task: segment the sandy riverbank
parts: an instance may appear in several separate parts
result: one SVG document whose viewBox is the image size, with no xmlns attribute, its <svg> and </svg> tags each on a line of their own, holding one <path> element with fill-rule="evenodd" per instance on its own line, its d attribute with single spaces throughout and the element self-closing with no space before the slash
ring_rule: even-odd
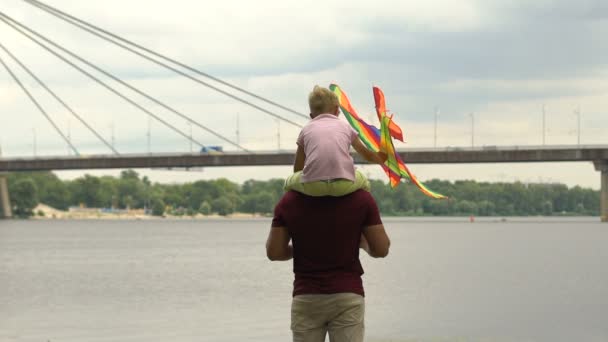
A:
<svg viewBox="0 0 608 342">
<path fill-rule="evenodd" d="M 126 220 L 151 220 L 174 219 L 182 219 L 186 220 L 199 219 L 203 220 L 208 219 L 245 219 L 265 217 L 265 215 L 245 213 L 235 213 L 225 216 L 221 216 L 216 214 L 206 215 L 199 214 L 192 216 L 181 216 L 165 215 L 161 217 L 143 214 L 143 210 L 134 210 L 117 213 L 105 212 L 98 210 L 67 211 L 59 210 L 43 204 L 39 204 L 34 210 L 35 215 L 31 219 L 43 220 L 66 219 L 73 219 Z M 41 213 L 44 215 L 39 215 Z"/>
</svg>

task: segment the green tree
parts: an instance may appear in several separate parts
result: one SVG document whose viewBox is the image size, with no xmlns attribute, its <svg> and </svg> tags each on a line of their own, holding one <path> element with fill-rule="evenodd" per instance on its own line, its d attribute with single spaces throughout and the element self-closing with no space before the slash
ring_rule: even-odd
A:
<svg viewBox="0 0 608 342">
<path fill-rule="evenodd" d="M 117 189 L 119 200 L 119 205 L 124 208 L 143 208 L 145 201 L 145 187 L 143 182 L 139 179 L 139 175 L 133 170 L 122 171 L 117 184 Z"/>
<path fill-rule="evenodd" d="M 235 208 L 233 202 L 229 198 L 225 196 L 222 196 L 218 198 L 214 200 L 213 200 L 211 204 L 212 210 L 220 215 L 225 216 L 229 214 L 233 213 Z"/>
<path fill-rule="evenodd" d="M 243 194 L 241 197 L 241 202 L 239 206 L 239 211 L 246 213 L 255 213 L 256 211 L 256 198 L 255 194 L 254 194 L 248 193 L 250 194 Z"/>
<path fill-rule="evenodd" d="M 24 198 L 24 193 L 33 192 L 31 185 L 23 186 L 22 181 L 34 182 L 37 203 L 43 203 L 59 209 L 65 209 L 70 206 L 83 204 L 89 207 L 124 207 L 141 208 L 147 205 L 159 213 L 159 200 L 170 214 L 183 215 L 194 211 L 207 212 L 217 212 L 226 215 L 236 210 L 252 213 L 269 213 L 283 194 L 283 180 L 277 178 L 267 181 L 247 180 L 241 186 L 226 179 L 209 180 L 180 184 L 153 184 L 146 177 L 142 178 L 133 170 L 124 170 L 119 177 L 86 175 L 71 181 L 63 181 L 51 172 L 26 172 L 9 174 L 8 181 L 13 201 L 23 208 L 24 199 L 30 202 L 34 197 Z M 598 215 L 600 203 L 599 191 L 577 187 L 570 188 L 561 184 L 507 183 L 491 183 L 468 180 L 452 182 L 434 179 L 426 182 L 427 187 L 451 197 L 450 201 L 435 200 L 424 196 L 417 188 L 406 182 L 393 189 L 384 181 L 370 180 L 372 193 L 383 215 L 468 215 L 472 213 L 485 215 Z"/>
<path fill-rule="evenodd" d="M 117 188 L 118 184 L 116 178 L 109 176 L 104 176 L 99 178 L 100 184 L 100 188 L 98 192 L 98 202 L 101 207 L 111 208 L 118 207 L 118 201 L 119 197 Z"/>
<path fill-rule="evenodd" d="M 495 215 L 495 207 L 494 203 L 486 200 L 484 200 L 478 203 L 478 214 L 482 216 L 490 216 Z"/>
<path fill-rule="evenodd" d="M 54 208 L 61 210 L 65 210 L 69 207 L 70 203 L 70 193 L 67 185 L 59 180 L 56 180 L 46 184 L 46 193 L 40 196 L 40 202 L 48 205 Z"/>
<path fill-rule="evenodd" d="M 76 205 L 84 204 L 87 207 L 100 207 L 102 204 L 100 200 L 101 190 L 102 185 L 100 180 L 98 177 L 92 176 L 87 174 L 83 177 L 76 179 L 69 184 L 69 189 L 72 196 L 71 202 Z"/>
<path fill-rule="evenodd" d="M 69 206 L 70 200 L 70 193 L 67 188 L 67 185 L 54 174 L 50 172 L 33 172 L 20 174 L 24 178 L 29 178 L 33 180 L 36 186 L 38 194 L 39 202 L 55 208 L 65 210 Z"/>
<path fill-rule="evenodd" d="M 542 204 L 542 214 L 545 216 L 551 216 L 553 213 L 553 205 L 551 201 L 544 201 Z"/>
<path fill-rule="evenodd" d="M 273 210 L 275 202 L 274 198 L 270 192 L 266 191 L 262 191 L 255 196 L 256 203 L 255 210 L 256 213 L 265 213 L 263 214 L 271 213 Z"/>
<path fill-rule="evenodd" d="M 207 216 L 211 214 L 212 208 L 208 201 L 203 201 L 200 206 L 199 208 L 199 212 L 204 215 Z"/>
<path fill-rule="evenodd" d="M 134 196 L 128 195 L 123 198 L 123 204 L 126 209 L 132 209 L 135 203 L 136 203 L 133 197 Z"/>
<path fill-rule="evenodd" d="M 476 215 L 477 213 L 477 206 L 475 202 L 465 200 L 461 200 L 456 203 L 455 208 L 456 212 L 460 214 L 469 215 Z"/>
<path fill-rule="evenodd" d="M 451 209 L 450 202 L 447 200 L 440 201 L 436 200 L 428 199 L 423 202 L 423 208 L 424 212 L 435 216 L 451 215 Z"/>
<path fill-rule="evenodd" d="M 155 197 L 151 199 L 151 203 L 152 215 L 157 216 L 163 216 L 165 211 L 165 204 L 163 200 L 159 197 Z"/>
<path fill-rule="evenodd" d="M 163 185 L 163 199 L 166 204 L 171 206 L 175 208 L 182 207 L 185 205 L 184 201 L 184 197 L 181 191 L 181 186 L 171 184 L 173 185 Z"/>
<path fill-rule="evenodd" d="M 13 210 L 14 215 L 21 218 L 27 218 L 33 215 L 33 210 L 38 204 L 38 195 L 36 185 L 32 179 L 27 178 L 25 179 L 21 179 L 15 182 L 12 187 L 9 187 L 9 192 L 11 193 Z"/>
</svg>

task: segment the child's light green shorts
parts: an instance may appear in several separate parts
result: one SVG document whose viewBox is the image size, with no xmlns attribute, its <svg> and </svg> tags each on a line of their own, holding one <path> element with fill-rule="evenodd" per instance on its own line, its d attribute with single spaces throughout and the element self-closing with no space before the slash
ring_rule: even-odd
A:
<svg viewBox="0 0 608 342">
<path fill-rule="evenodd" d="M 323 196 L 331 196 L 338 197 L 347 195 L 361 189 L 370 192 L 370 184 L 366 176 L 357 170 L 355 172 L 355 181 L 341 179 L 326 181 L 318 181 L 306 183 L 301 183 L 302 172 L 297 172 L 288 177 L 285 182 L 284 189 L 286 191 L 293 190 L 304 194 L 310 196 L 318 197 Z"/>
</svg>

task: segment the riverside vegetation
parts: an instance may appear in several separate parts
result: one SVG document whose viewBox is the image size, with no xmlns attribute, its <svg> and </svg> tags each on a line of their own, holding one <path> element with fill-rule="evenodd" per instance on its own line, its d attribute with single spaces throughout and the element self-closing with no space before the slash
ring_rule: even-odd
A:
<svg viewBox="0 0 608 342">
<path fill-rule="evenodd" d="M 153 215 L 160 216 L 167 214 L 180 216 L 184 215 L 209 214 L 227 215 L 237 212 L 269 215 L 283 193 L 283 179 L 274 179 L 266 181 L 249 180 L 240 185 L 226 179 L 204 180 L 181 184 L 167 184 L 153 183 L 146 177 L 141 177 L 135 171 L 125 170 L 118 177 L 106 176 L 99 177 L 88 175 L 72 180 L 61 180 L 52 172 L 19 173 L 9 174 L 9 189 L 15 216 L 28 217 L 37 214 L 32 211 L 40 202 L 63 211 L 73 205 L 93 208 L 148 208 Z M 398 216 L 456 216 L 460 215 L 505 216 L 599 215 L 599 191 L 577 187 L 569 188 L 562 184 L 487 183 L 469 180 L 452 182 L 439 180 L 431 180 L 426 182 L 430 189 L 449 196 L 450 200 L 436 200 L 425 197 L 414 186 L 404 185 L 392 189 L 383 181 L 371 180 L 372 192 L 383 215 Z"/>
</svg>

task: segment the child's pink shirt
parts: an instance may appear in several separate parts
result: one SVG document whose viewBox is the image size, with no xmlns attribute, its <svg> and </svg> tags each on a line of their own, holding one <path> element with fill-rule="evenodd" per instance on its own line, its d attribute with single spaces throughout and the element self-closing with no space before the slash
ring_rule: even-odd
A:
<svg viewBox="0 0 608 342">
<path fill-rule="evenodd" d="M 321 114 L 312 119 L 301 131 L 297 140 L 297 144 L 303 148 L 305 153 L 305 163 L 301 179 L 303 183 L 326 180 L 339 179 L 355 180 L 355 173 L 354 162 L 350 154 L 350 147 L 353 141 L 358 138 L 357 132 L 347 123 L 339 119 L 336 115 L 330 114 Z"/>
</svg>

